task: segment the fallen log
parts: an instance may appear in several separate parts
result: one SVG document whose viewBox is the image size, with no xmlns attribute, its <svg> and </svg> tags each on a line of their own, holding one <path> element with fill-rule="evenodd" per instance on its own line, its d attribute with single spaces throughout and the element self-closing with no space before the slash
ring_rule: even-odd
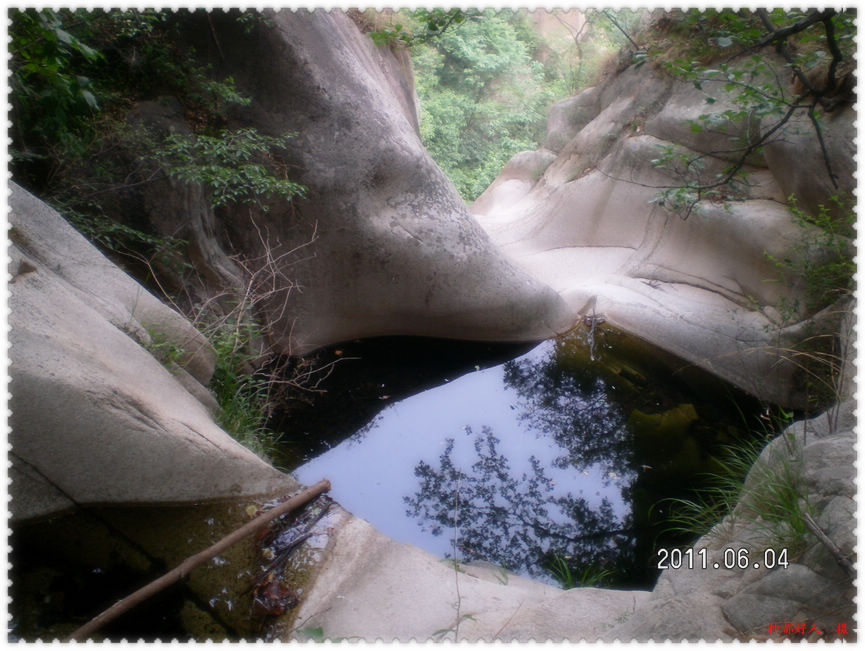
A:
<svg viewBox="0 0 865 651">
<path fill-rule="evenodd" d="M 285 502 L 262 514 L 232 532 L 204 550 L 186 559 L 176 567 L 150 583 L 120 600 L 73 632 L 65 641 L 79 641 L 86 638 L 106 624 L 138 604 L 189 574 L 192 569 L 216 556 L 232 545 L 262 528 L 274 519 L 303 505 L 330 489 L 330 482 L 325 479 L 305 489 Z"/>
</svg>

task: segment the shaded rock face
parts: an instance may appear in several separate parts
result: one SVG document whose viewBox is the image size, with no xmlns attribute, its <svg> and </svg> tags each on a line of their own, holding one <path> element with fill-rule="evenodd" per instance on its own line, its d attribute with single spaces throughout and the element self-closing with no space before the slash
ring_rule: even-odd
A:
<svg viewBox="0 0 865 651">
<path fill-rule="evenodd" d="M 215 354 L 207 341 L 189 322 L 155 298 L 96 250 L 52 209 L 13 184 L 10 199 L 10 344 L 11 508 L 14 521 L 53 514 L 79 505 L 173 503 L 233 497 L 293 489 L 297 483 L 268 465 L 226 434 L 214 421 L 211 412 L 218 407 L 206 387 L 214 368 Z M 176 363 L 163 365 L 148 350 L 155 338 L 171 342 L 183 351 Z"/>
<path fill-rule="evenodd" d="M 852 110 L 839 111 L 826 119 L 824 137 L 840 189 L 834 189 L 821 159 L 817 138 L 801 124 L 794 123 L 761 154 L 748 158 L 749 185 L 743 198 L 725 205 L 702 200 L 688 215 L 676 214 L 653 202 L 662 188 L 682 186 L 681 176 L 653 165 L 665 145 L 706 161 L 705 179 L 711 179 L 729 163 L 711 152 L 731 149 L 736 140 L 753 141 L 754 134 L 772 125 L 728 123 L 695 134 L 690 125 L 701 113 L 723 111 L 724 91 L 703 87 L 720 99 L 708 109 L 702 94 L 690 85 L 657 76 L 647 68 L 628 68 L 601 88 L 590 88 L 552 108 L 545 149 L 517 155 L 471 208 L 493 240 L 515 263 L 559 292 L 572 309 L 582 314 L 601 313 L 617 326 L 718 375 L 762 399 L 795 408 L 804 408 L 808 400 L 795 363 L 786 352 L 808 336 L 807 319 L 814 317 L 816 332 L 836 332 L 838 310 L 827 309 L 824 313 L 790 312 L 793 304 L 805 305 L 803 281 L 772 261 L 785 259 L 802 240 L 812 239 L 814 232 L 794 222 L 785 201 L 796 190 L 807 210 L 830 204 L 830 195 L 852 192 L 853 147 L 848 136 Z"/>
<path fill-rule="evenodd" d="M 829 208 L 835 207 L 826 200 L 831 196 L 851 197 L 856 186 L 855 175 L 856 170 L 855 157 L 856 111 L 849 109 L 835 111 L 824 116 L 823 138 L 826 146 L 826 156 L 822 151 L 818 140 L 814 137 L 813 128 L 806 116 L 797 114 L 784 129 L 782 136 L 768 144 L 765 151 L 765 158 L 770 170 L 785 196 L 795 194 L 800 206 L 810 214 L 816 214 L 821 204 Z M 834 182 L 825 171 L 827 159 L 836 177 Z"/>
<path fill-rule="evenodd" d="M 549 337 L 570 327 L 574 316 L 556 293 L 505 259 L 471 216 L 457 192 L 420 144 L 413 84 L 403 54 L 376 47 L 343 12 L 278 11 L 247 35 L 232 15 L 212 13 L 212 27 L 193 17 L 188 36 L 220 76 L 231 75 L 252 103 L 230 121 L 231 128 L 251 126 L 268 135 L 296 133 L 281 161 L 290 177 L 308 187 L 308 196 L 289 205 L 274 203 L 268 212 L 243 207 L 216 211 L 215 224 L 207 233 L 207 219 L 195 227 L 198 261 L 207 276 L 225 279 L 235 267 L 223 252 L 234 253 L 250 273 L 259 272 L 257 308 L 278 351 L 297 355 L 339 341 L 377 335 L 417 335 L 475 340 L 526 341 Z"/>
</svg>

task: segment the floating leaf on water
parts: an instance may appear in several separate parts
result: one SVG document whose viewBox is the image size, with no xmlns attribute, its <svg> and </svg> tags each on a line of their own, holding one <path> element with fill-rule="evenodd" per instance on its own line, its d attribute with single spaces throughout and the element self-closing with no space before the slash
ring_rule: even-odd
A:
<svg viewBox="0 0 865 651">
<path fill-rule="evenodd" d="M 253 611 L 255 615 L 262 616 L 268 615 L 275 616 L 284 614 L 287 610 L 296 606 L 299 601 L 297 596 L 293 590 L 282 583 L 280 579 L 270 573 L 265 581 L 256 586 L 253 596 Z"/>
</svg>

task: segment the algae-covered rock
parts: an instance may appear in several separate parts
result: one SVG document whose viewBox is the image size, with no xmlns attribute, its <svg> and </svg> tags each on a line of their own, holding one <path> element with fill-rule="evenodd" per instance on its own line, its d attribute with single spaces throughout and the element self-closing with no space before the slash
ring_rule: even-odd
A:
<svg viewBox="0 0 865 651">
<path fill-rule="evenodd" d="M 637 439 L 644 437 L 651 440 L 678 440 L 685 436 L 692 422 L 696 421 L 699 417 L 693 405 L 686 403 L 666 411 L 654 414 L 648 414 L 636 409 L 631 412 L 627 422 Z"/>
</svg>

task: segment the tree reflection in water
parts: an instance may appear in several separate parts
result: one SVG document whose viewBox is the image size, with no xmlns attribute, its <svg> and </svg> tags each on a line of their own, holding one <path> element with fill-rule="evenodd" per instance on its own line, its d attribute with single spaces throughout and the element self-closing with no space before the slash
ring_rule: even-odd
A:
<svg viewBox="0 0 865 651">
<path fill-rule="evenodd" d="M 405 498 L 409 515 L 420 519 L 422 527 L 435 535 L 451 533 L 455 522 L 459 532 L 459 561 L 485 560 L 494 562 L 516 573 L 538 577 L 549 574 L 548 567 L 555 555 L 568 559 L 568 564 L 577 567 L 612 568 L 630 564 L 626 551 L 633 547 L 628 518 L 619 519 L 607 497 L 594 505 L 583 497 L 560 493 L 535 456 L 529 458 L 530 472 L 512 473 L 509 460 L 498 451 L 499 440 L 490 428 L 486 427 L 477 435 L 468 427 L 467 433 L 474 436 L 475 462 L 465 471 L 455 466 L 452 459 L 454 439 L 449 439 L 436 468 L 425 462 L 418 463 L 414 472 L 421 482 L 415 496 Z"/>
<path fill-rule="evenodd" d="M 409 516 L 434 535 L 452 537 L 455 519 L 459 527 L 459 561 L 486 560 L 527 576 L 550 576 L 553 566 L 565 562 L 572 576 L 609 571 L 607 582 L 620 587 L 647 587 L 656 576 L 655 549 L 689 543 L 687 534 L 670 532 L 663 523 L 663 500 L 673 497 L 693 498 L 708 472 L 718 471 L 714 456 L 721 446 L 749 435 L 736 414 L 756 414 L 759 406 L 751 399 L 640 341 L 607 328 L 597 331 L 599 357 L 590 356 L 585 342 L 577 333 L 555 340 L 545 355 L 529 355 L 503 364 L 503 381 L 518 420 L 517 440 L 544 460 L 514 453 L 508 433 L 509 453 L 489 425 L 477 433 L 465 428 L 474 438 L 474 461 L 466 460 L 459 440 L 449 439 L 436 465 L 421 460 L 413 470 L 420 483 L 415 495 L 404 498 Z"/>
<path fill-rule="evenodd" d="M 453 461 L 454 439 L 449 439 L 436 467 L 422 461 L 414 468 L 421 485 L 414 496 L 404 498 L 409 516 L 418 519 L 421 527 L 435 535 L 452 534 L 455 521 L 459 529 L 459 560 L 467 561 L 480 559 L 495 562 L 512 571 L 533 577 L 549 576 L 554 559 L 564 560 L 575 575 L 589 568 L 611 572 L 611 580 L 621 583 L 634 566 L 635 534 L 632 512 L 618 514 L 607 497 L 596 501 L 566 491 L 548 476 L 542 463 L 534 456 L 528 457 L 529 472 L 512 472 L 510 460 L 497 449 L 500 442 L 491 428 L 484 426 L 479 434 L 466 427 L 466 433 L 473 435 L 476 460 L 469 468 L 458 468 Z M 560 352 L 557 347 L 546 358 L 513 360 L 504 365 L 504 385 L 516 391 L 520 399 L 515 407 L 528 436 L 545 437 L 560 449 L 551 464 L 558 469 L 571 469 L 571 474 L 602 475 L 606 484 L 614 481 L 626 506 L 631 504 L 631 488 L 637 477 L 633 455 L 633 443 L 621 408 L 612 400 L 607 383 L 593 371 Z"/>
<path fill-rule="evenodd" d="M 565 564 L 573 577 L 609 570 L 608 583 L 620 587 L 649 587 L 657 575 L 654 549 L 690 542 L 665 531 L 659 520 L 668 498 L 693 498 L 706 473 L 719 471 L 715 453 L 748 434 L 734 423 L 740 413 L 760 416 L 759 404 L 748 405 L 747 397 L 637 339 L 606 327 L 595 330 L 596 354 L 593 358 L 579 332 L 543 343 L 513 361 L 461 375 L 418 394 L 395 401 L 349 438 L 293 470 L 299 481 L 311 483 L 323 476 L 336 478 L 331 494 L 339 503 L 395 540 L 420 546 L 433 555 L 453 554 L 454 522 L 458 522 L 458 561 L 486 559 L 523 575 L 548 577 Z M 379 395 L 380 381 L 368 398 L 378 404 L 389 394 Z"/>
</svg>

